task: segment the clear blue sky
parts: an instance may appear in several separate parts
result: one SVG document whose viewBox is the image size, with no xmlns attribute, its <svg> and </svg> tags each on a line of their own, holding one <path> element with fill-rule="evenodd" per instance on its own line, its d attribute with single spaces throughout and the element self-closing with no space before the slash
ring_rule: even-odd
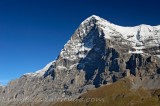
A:
<svg viewBox="0 0 160 106">
<path fill-rule="evenodd" d="M 160 24 L 160 9 L 158 0 L 0 0 L 0 82 L 4 84 L 9 80 L 14 79 L 19 77 L 25 73 L 29 72 L 33 72 L 44 67 L 47 63 L 53 60 L 57 57 L 63 46 L 67 41 L 82 21 L 89 16 L 94 14 L 104 18 L 111 22 L 119 25 L 128 26 L 132 26 L 141 24 L 145 24 L 156 25 Z"/>
</svg>

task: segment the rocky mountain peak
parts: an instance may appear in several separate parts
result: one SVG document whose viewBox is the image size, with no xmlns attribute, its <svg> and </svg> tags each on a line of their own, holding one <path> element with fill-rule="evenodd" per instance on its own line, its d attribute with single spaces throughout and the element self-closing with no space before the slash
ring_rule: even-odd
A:
<svg viewBox="0 0 160 106">
<path fill-rule="evenodd" d="M 113 24 L 97 16 L 92 15 L 81 23 L 74 33 L 71 38 L 64 46 L 56 60 L 50 63 L 43 69 L 31 74 L 26 74 L 21 77 L 20 78 L 10 82 L 7 86 L 0 91 L 1 96 L 0 97 L 12 99 L 15 99 L 28 97 L 34 100 L 42 100 L 60 98 L 70 97 L 71 98 L 77 98 L 81 94 L 87 91 L 87 90 L 96 88 L 105 84 L 112 83 L 122 78 L 127 77 L 132 78 L 131 76 L 135 77 L 138 79 L 136 84 L 132 87 L 137 88 L 143 86 L 147 89 L 160 88 L 160 85 L 158 85 L 160 69 L 160 58 L 156 57 L 160 54 L 159 46 L 160 42 L 160 31 L 157 26 L 148 26 L 144 25 L 132 27 L 124 27 Z M 151 86 L 151 82 L 153 84 L 156 79 L 156 83 Z"/>
<path fill-rule="evenodd" d="M 100 17 L 95 15 L 91 15 L 91 16 L 84 20 L 82 23 L 86 23 L 92 21 L 96 21 L 94 22 L 98 21 L 101 21 L 103 19 Z"/>
</svg>

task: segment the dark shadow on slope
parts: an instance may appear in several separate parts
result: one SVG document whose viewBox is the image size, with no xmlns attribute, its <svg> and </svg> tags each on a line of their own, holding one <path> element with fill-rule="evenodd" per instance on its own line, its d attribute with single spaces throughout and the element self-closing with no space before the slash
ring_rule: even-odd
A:
<svg viewBox="0 0 160 106">
<path fill-rule="evenodd" d="M 109 71 L 112 72 L 112 71 L 119 72 L 120 70 L 119 71 L 120 68 L 119 67 L 117 58 L 119 58 L 119 54 L 116 50 L 112 48 L 108 48 L 107 52 L 109 53 L 107 54 L 111 54 L 111 58 L 110 59 L 111 63 L 106 65 L 110 66 L 109 67 Z"/>
<path fill-rule="evenodd" d="M 160 68 L 158 69 L 157 70 L 157 74 L 160 74 Z"/>
<path fill-rule="evenodd" d="M 48 69 L 43 76 L 44 76 L 44 78 L 48 76 L 49 75 L 51 75 L 54 81 L 55 75 L 55 71 L 54 70 L 55 66 L 53 65 L 51 65 Z"/>
<path fill-rule="evenodd" d="M 93 47 L 92 48 L 89 52 L 85 58 L 81 59 L 77 67 L 78 70 L 84 70 L 86 74 L 85 79 L 87 80 L 87 84 L 93 83 L 93 85 L 97 86 L 95 87 L 99 87 L 100 81 L 100 73 L 104 72 L 105 68 L 105 60 L 102 58 L 105 54 L 105 49 L 106 43 L 104 38 L 104 34 L 102 33 L 101 37 L 99 34 L 99 30 L 96 26 L 91 29 L 91 30 L 86 36 L 83 40 L 82 42 L 83 42 L 85 47 L 90 48 L 91 48 L 92 43 L 93 43 Z M 93 78 L 94 74 L 97 77 Z"/>
<path fill-rule="evenodd" d="M 143 62 L 142 63 L 143 59 L 143 58 L 141 54 L 133 54 L 130 58 L 128 62 L 126 62 L 126 69 L 130 69 L 131 73 L 132 74 L 136 76 L 136 67 L 141 67 Z"/>
</svg>

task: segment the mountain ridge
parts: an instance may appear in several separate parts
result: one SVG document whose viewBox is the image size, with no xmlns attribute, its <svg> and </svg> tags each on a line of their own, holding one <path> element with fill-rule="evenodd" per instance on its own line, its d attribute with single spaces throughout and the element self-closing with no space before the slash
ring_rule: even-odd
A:
<svg viewBox="0 0 160 106">
<path fill-rule="evenodd" d="M 71 37 L 70 39 L 64 46 L 56 60 L 55 60 L 47 65 L 43 69 L 36 72 L 32 73 L 25 74 L 18 79 L 12 81 L 6 86 L 0 90 L 0 99 L 18 100 L 25 98 L 29 98 L 34 101 L 38 101 L 54 100 L 51 102 L 56 102 L 57 97 L 61 99 L 70 98 L 75 99 L 88 90 L 97 88 L 103 85 L 113 83 L 123 78 L 127 77 L 132 80 L 132 88 L 135 89 L 142 87 L 146 89 L 155 89 L 160 88 L 159 82 L 160 80 L 160 58 L 158 58 L 159 54 L 160 46 L 160 29 L 152 27 L 151 32 L 146 26 L 140 31 L 136 28 L 121 27 L 104 20 L 97 16 L 93 15 L 82 22 Z M 6 103 L 2 101 L 3 106 L 11 106 L 8 104 L 16 105 L 20 103 L 11 101 Z M 33 104 L 33 101 L 24 101 L 30 103 L 28 104 Z M 47 105 L 45 101 L 45 103 L 38 106 Z M 151 39 L 149 36 L 153 36 Z"/>
</svg>

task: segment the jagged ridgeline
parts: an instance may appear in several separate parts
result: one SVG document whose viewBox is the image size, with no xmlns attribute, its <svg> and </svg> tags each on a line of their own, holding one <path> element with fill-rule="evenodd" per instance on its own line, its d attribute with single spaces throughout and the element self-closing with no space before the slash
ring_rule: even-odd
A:
<svg viewBox="0 0 160 106">
<path fill-rule="evenodd" d="M 9 101 L 0 101 L 3 106 L 12 105 L 16 105 L 21 104 L 20 100 L 26 99 L 26 102 L 31 102 L 32 105 L 34 101 L 40 101 L 50 100 L 54 101 L 58 98 L 76 98 L 83 93 L 90 89 L 97 88 L 105 84 L 112 83 L 122 78 L 127 77 L 133 81 L 132 88 L 136 89 L 140 87 L 144 87 L 146 89 L 156 89 L 160 88 L 160 57 L 160 26 L 141 25 L 133 27 L 124 27 L 113 24 L 97 16 L 93 15 L 82 22 L 71 38 L 64 46 L 64 47 L 56 60 L 48 64 L 45 68 L 34 73 L 25 74 L 20 78 L 10 82 L 6 87 L 0 87 L 0 99 Z M 41 103 L 42 106 L 47 105 L 47 103 Z M 18 100 L 13 102 L 12 100 Z"/>
</svg>

